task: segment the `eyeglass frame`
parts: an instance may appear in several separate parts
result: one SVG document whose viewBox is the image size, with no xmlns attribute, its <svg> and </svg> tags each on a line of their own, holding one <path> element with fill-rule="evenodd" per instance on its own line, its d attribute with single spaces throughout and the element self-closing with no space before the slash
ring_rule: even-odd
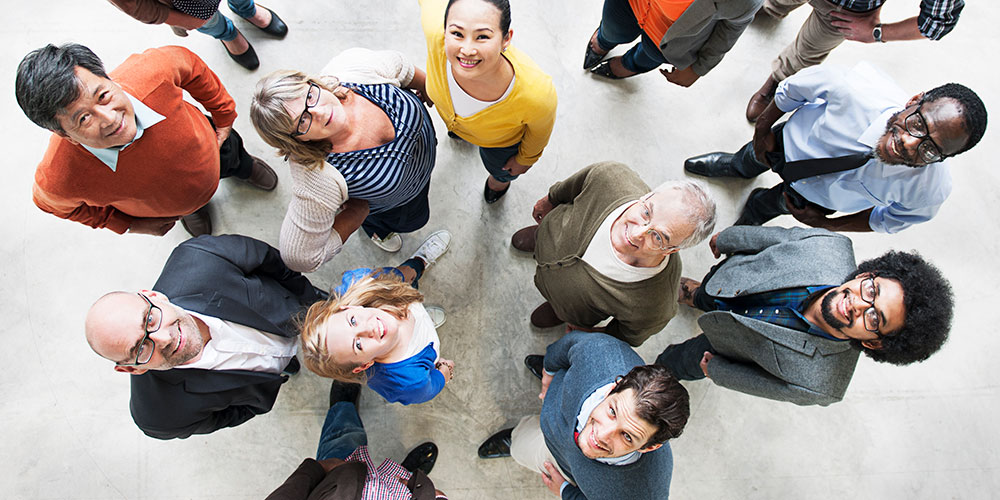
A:
<svg viewBox="0 0 1000 500">
<path fill-rule="evenodd" d="M 134 363 L 115 362 L 117 366 L 141 366 L 147 364 L 152 359 L 152 354 L 155 350 L 155 342 L 148 338 L 152 334 L 157 332 L 162 325 L 162 320 L 163 314 L 161 308 L 153 304 L 147 296 L 138 292 L 137 293 L 148 305 L 143 317 L 143 325 L 145 334 L 140 342 L 136 345 L 140 346 L 136 354 L 136 358 Z M 147 320 L 151 315 L 154 309 L 158 310 L 160 320 L 151 331 L 147 326 Z M 148 359 L 140 362 L 139 358 L 144 351 L 142 346 L 148 342 L 151 346 L 149 349 L 150 354 Z"/>
<path fill-rule="evenodd" d="M 909 135 L 916 138 L 921 139 L 917 147 L 918 154 L 920 153 L 920 149 L 925 143 L 929 142 L 937 152 L 937 159 L 930 161 L 926 161 L 921 153 L 919 160 L 924 161 L 928 164 L 942 161 L 950 156 L 943 153 L 943 151 L 940 147 L 930 136 L 926 120 L 922 114 L 921 109 L 925 101 L 922 99 L 918 102 L 915 110 L 904 118 L 904 128 Z M 912 117 L 916 116 L 919 120 L 919 123 L 923 125 L 924 132 L 915 132 L 911 130 L 910 123 Z"/>
<path fill-rule="evenodd" d="M 652 222 L 651 211 L 646 202 L 642 197 L 636 201 L 642 206 L 643 213 L 649 213 L 650 217 L 647 219 L 641 212 L 639 217 L 644 221 L 644 225 L 648 228 L 646 232 L 662 240 L 666 240 L 665 236 L 651 227 Z M 676 245 L 668 245 L 665 247 L 660 247 L 655 250 L 665 252 L 678 248 Z M 648 199 L 651 195 L 644 198 Z"/>
<path fill-rule="evenodd" d="M 322 88 L 317 84 L 310 81 L 307 90 L 304 109 L 295 122 L 296 124 L 296 130 L 289 135 L 293 138 L 307 134 L 311 128 L 312 116 L 309 112 L 309 110 L 317 105 L 319 101 Z M 309 105 L 309 96 L 314 87 L 316 90 L 316 94 L 315 102 Z M 299 125 L 304 119 L 308 119 L 308 122 L 304 131 L 299 131 L 300 126 Z"/>
<path fill-rule="evenodd" d="M 874 310 L 877 316 L 881 319 L 880 310 L 875 306 L 874 301 L 878 296 L 874 281 L 878 276 L 874 275 L 862 280 L 859 286 L 859 295 L 860 299 L 871 306 L 865 310 L 862 315 L 862 323 L 866 331 L 874 334 L 881 339 L 887 337 L 881 333 L 878 327 L 873 330 L 868 326 L 866 317 L 870 310 Z M 871 282 L 871 287 L 873 290 L 873 295 L 871 300 L 867 300 L 865 297 L 865 282 Z"/>
</svg>

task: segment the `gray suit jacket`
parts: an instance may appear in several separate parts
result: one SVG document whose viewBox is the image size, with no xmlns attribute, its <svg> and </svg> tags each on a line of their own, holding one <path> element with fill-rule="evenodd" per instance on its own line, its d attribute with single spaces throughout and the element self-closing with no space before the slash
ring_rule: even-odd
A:
<svg viewBox="0 0 1000 500">
<path fill-rule="evenodd" d="M 847 342 L 834 341 L 728 312 L 708 312 L 699 319 L 699 324 L 718 355 L 708 365 L 708 375 L 716 384 L 749 394 L 804 405 L 826 405 L 841 400 L 851 380 L 860 352 Z M 721 232 L 717 240 L 717 249 L 729 256 L 703 286 L 706 293 L 715 297 L 724 298 L 802 286 L 841 285 L 856 266 L 851 239 L 823 229 L 735 226 Z"/>
<path fill-rule="evenodd" d="M 723 57 L 734 45 L 753 19 L 756 12 L 762 5 L 763 0 L 695 0 L 666 32 L 659 44 L 659 48 L 666 59 L 677 68 L 683 69 L 690 66 L 700 76 L 704 76 L 721 61 Z"/>
</svg>

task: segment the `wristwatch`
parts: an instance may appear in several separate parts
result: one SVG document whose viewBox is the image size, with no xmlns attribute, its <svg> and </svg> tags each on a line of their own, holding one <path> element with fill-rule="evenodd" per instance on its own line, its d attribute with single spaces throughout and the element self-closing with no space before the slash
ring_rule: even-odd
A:
<svg viewBox="0 0 1000 500">
<path fill-rule="evenodd" d="M 881 43 L 886 43 L 882 38 L 883 33 L 882 28 L 882 24 L 880 23 L 874 26 L 872 33 L 874 40 Z"/>
</svg>

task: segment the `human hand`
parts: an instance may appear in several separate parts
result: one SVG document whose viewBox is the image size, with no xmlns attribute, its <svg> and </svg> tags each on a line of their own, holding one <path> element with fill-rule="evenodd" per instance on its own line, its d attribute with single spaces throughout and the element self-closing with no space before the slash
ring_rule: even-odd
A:
<svg viewBox="0 0 1000 500">
<path fill-rule="evenodd" d="M 684 87 L 689 87 L 698 80 L 699 76 L 691 67 L 681 69 L 677 69 L 676 67 L 672 70 L 660 69 L 660 73 L 671 83 Z"/>
<path fill-rule="evenodd" d="M 717 247 L 717 240 L 720 233 L 716 233 L 710 238 L 709 245 L 711 250 L 715 258 L 720 258 L 722 254 Z"/>
<path fill-rule="evenodd" d="M 756 127 L 753 139 L 753 146 L 755 157 L 761 164 L 771 167 L 766 157 L 766 153 L 775 151 L 777 146 L 776 141 L 776 137 L 773 131 L 769 126 L 763 129 Z"/>
<path fill-rule="evenodd" d="M 216 134 L 217 142 L 217 147 L 221 149 L 223 144 L 229 136 L 232 130 L 232 126 L 227 127 L 220 127 L 215 130 Z"/>
<path fill-rule="evenodd" d="M 703 357 L 699 364 L 706 378 L 710 378 L 708 374 L 707 369 L 708 364 L 715 356 L 711 353 L 707 351 L 703 353 Z"/>
<path fill-rule="evenodd" d="M 444 375 L 446 383 L 450 382 L 453 376 L 455 367 L 455 363 L 453 361 L 445 359 L 439 359 L 435 365 L 435 369 L 436 368 Z"/>
<path fill-rule="evenodd" d="M 512 156 L 506 163 L 502 170 L 503 170 L 511 175 L 520 175 L 526 172 L 531 168 L 531 165 L 522 165 L 516 161 L 516 156 Z"/>
<path fill-rule="evenodd" d="M 539 395 L 539 399 L 544 400 L 545 396 L 553 378 L 554 377 L 550 374 L 543 368 L 542 373 L 541 385 L 541 389 Z"/>
<path fill-rule="evenodd" d="M 331 457 L 317 462 L 323 467 L 324 471 L 328 473 L 335 468 L 345 463 L 345 461 L 335 457 Z"/>
<path fill-rule="evenodd" d="M 154 235 L 155 236 L 162 236 L 168 232 L 175 224 L 180 217 L 151 217 L 147 218 L 134 218 L 128 230 L 129 233 Z"/>
<path fill-rule="evenodd" d="M 543 464 L 547 472 L 542 474 L 542 478 L 543 482 L 554 495 L 559 496 L 561 487 L 566 480 L 559 472 L 557 468 L 550 462 L 547 461 Z"/>
<path fill-rule="evenodd" d="M 811 227 L 824 228 L 829 220 L 824 214 L 812 205 L 808 204 L 802 208 L 796 207 L 788 193 L 784 193 L 785 203 L 790 213 L 799 221 Z"/>
<path fill-rule="evenodd" d="M 427 96 L 426 91 L 415 89 L 410 90 L 429 108 L 434 106 L 434 102 Z"/>
<path fill-rule="evenodd" d="M 874 26 L 879 23 L 879 16 L 880 8 L 868 13 L 860 14 L 844 11 L 836 11 L 830 12 L 830 17 L 834 19 L 830 23 L 843 35 L 846 40 L 858 41 L 864 43 L 872 43 L 876 41 L 873 35 Z"/>
<path fill-rule="evenodd" d="M 555 205 L 551 203 L 547 195 L 537 201 L 534 206 L 532 212 L 532 218 L 537 223 L 541 221 L 551 210 L 555 208 Z"/>
</svg>

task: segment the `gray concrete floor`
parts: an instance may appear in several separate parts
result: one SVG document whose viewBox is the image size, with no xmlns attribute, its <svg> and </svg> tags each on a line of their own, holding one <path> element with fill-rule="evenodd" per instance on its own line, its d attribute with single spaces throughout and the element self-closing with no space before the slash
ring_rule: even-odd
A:
<svg viewBox="0 0 1000 500">
<path fill-rule="evenodd" d="M 278 229 L 291 194 L 287 168 L 254 133 L 247 114 L 255 81 L 274 69 L 318 70 L 333 55 L 351 46 L 400 49 L 421 66 L 426 54 L 415 2 L 376 0 L 358 2 L 270 0 L 292 30 L 285 41 L 272 41 L 239 19 L 262 59 L 262 68 L 250 74 L 230 61 L 218 42 L 197 33 L 178 39 L 166 27 L 141 25 L 100 0 L 43 2 L 7 2 L 1 59 L 0 101 L 8 180 L 0 185 L 4 237 L 0 242 L 0 317 L 4 317 L 0 417 L 0 496 L 11 498 L 249 499 L 265 497 L 307 456 L 313 456 L 326 405 L 328 381 L 303 372 L 284 386 L 272 412 L 233 429 L 166 443 L 147 438 L 133 425 L 128 412 L 128 379 L 90 351 L 83 337 L 83 317 L 90 303 L 107 290 L 151 287 L 170 249 L 188 237 L 179 226 L 162 238 L 114 234 L 58 219 L 39 211 L 30 200 L 32 174 L 50 135 L 26 120 L 12 98 L 15 67 L 25 53 L 46 43 L 76 41 L 92 47 L 112 69 L 128 55 L 156 45 L 179 44 L 193 49 L 218 73 L 238 104 L 237 124 L 251 153 L 271 160 L 281 180 L 276 191 L 264 194 L 232 181 L 223 181 L 213 203 L 216 233 L 240 233 L 277 244 Z M 448 139 L 435 112 L 439 141 L 429 226 L 405 239 L 403 252 L 390 256 L 354 236 L 342 254 L 310 277 L 321 287 L 336 283 L 342 271 L 362 265 L 396 265 L 432 231 L 447 226 L 455 235 L 452 248 L 421 282 L 429 302 L 445 305 L 450 318 L 440 331 L 445 356 L 457 361 L 457 376 L 433 402 L 413 407 L 391 406 L 366 389 L 360 403 L 374 456 L 399 459 L 414 445 L 433 438 L 442 452 L 431 478 L 454 499 L 551 498 L 539 478 L 508 459 L 481 461 L 474 456 L 477 445 L 494 431 L 539 408 L 538 384 L 520 362 L 558 337 L 559 330 L 533 332 L 527 315 L 542 300 L 532 285 L 532 260 L 509 248 L 509 235 L 530 222 L 530 208 L 550 184 L 594 161 L 617 160 L 631 165 L 651 184 L 683 177 L 682 159 L 702 152 L 736 149 L 753 133 L 742 117 L 746 100 L 767 75 L 770 60 L 793 36 L 810 9 L 801 9 L 782 22 L 756 22 L 715 70 L 689 90 L 673 86 L 654 73 L 615 83 L 595 79 L 580 69 L 584 45 L 600 17 L 602 1 L 560 2 L 513 0 L 514 42 L 553 77 L 560 99 L 555 131 L 542 159 L 496 206 L 486 206 L 480 193 L 485 176 L 474 147 Z M 806 408 L 744 396 L 704 381 L 686 384 L 692 395 L 692 418 L 683 436 L 672 443 L 675 459 L 672 493 L 677 498 L 989 498 L 1000 489 L 1000 441 L 990 418 L 1000 407 L 997 376 L 988 368 L 1000 342 L 991 333 L 998 316 L 989 296 L 1000 273 L 992 261 L 997 252 L 998 175 L 990 160 L 998 156 L 996 124 L 977 148 L 953 160 L 954 193 L 934 220 L 896 235 L 855 235 L 857 257 L 870 258 L 890 248 L 916 249 L 939 265 L 952 280 L 958 304 L 950 342 L 928 362 L 909 367 L 882 366 L 863 358 L 844 401 L 827 408 Z M 995 114 L 999 112 L 996 2 L 969 2 L 956 30 L 942 41 L 869 45 L 847 42 L 828 61 L 848 66 L 858 59 L 872 60 L 913 93 L 953 80 L 975 88 Z M 732 223 L 749 189 L 774 183 L 769 173 L 754 181 L 710 182 L 720 209 L 720 229 Z M 668 344 L 696 335 L 696 313 L 685 309 L 638 351 L 649 361 Z M 683 251 L 686 276 L 701 277 L 714 261 L 706 245 Z M 889 1 L 882 18 L 891 21 L 915 15 L 917 1 Z"/>
</svg>

